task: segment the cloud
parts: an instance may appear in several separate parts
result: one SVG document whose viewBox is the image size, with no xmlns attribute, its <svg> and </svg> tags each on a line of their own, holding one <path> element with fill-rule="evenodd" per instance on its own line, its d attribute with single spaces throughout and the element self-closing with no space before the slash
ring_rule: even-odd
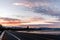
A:
<svg viewBox="0 0 60 40">
<path fill-rule="evenodd" d="M 21 6 L 26 7 L 30 9 L 31 9 L 31 11 L 38 13 L 42 14 L 40 13 L 42 13 L 46 15 L 56 16 L 60 16 L 60 12 L 57 7 L 59 6 L 54 2 L 56 1 L 48 0 L 20 0 L 23 2 L 16 2 L 12 4 L 16 6 Z"/>
<path fill-rule="evenodd" d="M 33 4 L 29 3 L 13 3 L 13 5 L 20 6 L 28 7 L 29 8 L 33 7 Z"/>
<path fill-rule="evenodd" d="M 50 18 L 51 19 L 45 19 L 41 17 L 32 17 L 34 18 L 29 18 L 26 20 L 15 19 L 7 18 L 0 18 L 0 22 L 1 20 L 0 24 L 4 25 L 4 26 L 8 25 L 6 26 L 14 26 L 25 25 L 36 25 L 34 26 L 35 28 L 37 24 L 38 27 L 47 27 L 52 28 L 56 28 L 56 25 L 58 29 L 60 25 L 59 26 L 60 22 L 59 23 L 58 19 L 54 19 Z M 33 26 L 31 26 L 31 27 L 32 27 Z"/>
<path fill-rule="evenodd" d="M 42 0 L 26 0 L 22 2 L 17 2 L 12 4 L 18 6 L 22 6 L 30 8 L 41 6 L 49 6 L 49 3 L 41 1 Z"/>
<path fill-rule="evenodd" d="M 59 26 L 57 24 L 60 24 L 60 20 L 59 19 L 60 19 L 60 10 L 59 10 L 60 8 L 59 8 L 59 5 L 56 5 L 60 3 L 57 3 L 58 1 L 56 0 L 55 1 L 53 0 L 53 1 L 52 0 L 22 0 L 21 2 L 16 2 L 12 4 L 16 6 L 22 6 L 28 8 L 28 9 L 31 9 L 31 12 L 34 12 L 34 15 L 35 13 L 39 15 L 39 14 L 43 14 L 43 15 L 41 15 L 41 16 L 45 15 L 42 19 L 40 16 L 38 17 L 29 18 L 26 20 L 21 21 L 24 22 L 22 24 L 43 24 L 43 25 L 46 24 L 47 26 L 49 26 L 49 27 L 53 27 L 53 26 L 56 27 L 56 26 Z M 28 10 L 27 10 L 28 11 Z M 30 11 L 30 10 L 29 10 Z M 31 14 L 32 15 L 32 14 Z M 45 19 L 46 18 L 46 19 Z M 48 25 L 49 24 L 49 25 Z M 51 24 L 51 25 L 50 25 Z"/>
<path fill-rule="evenodd" d="M 32 24 L 30 25 L 35 24 L 54 24 L 51 22 L 58 22 L 58 19 L 55 18 L 45 19 L 41 17 L 31 17 L 33 18 L 29 18 L 26 20 L 21 21 L 26 23 L 22 23 L 23 25 L 27 25 L 30 24 L 28 25 Z"/>
<path fill-rule="evenodd" d="M 18 19 L 6 18 L 2 18 L 1 16 L 0 20 L 0 24 L 2 24 L 4 26 L 17 26 L 21 24 L 20 20 Z"/>
<path fill-rule="evenodd" d="M 52 10 L 52 9 L 48 7 L 49 8 L 45 7 L 40 7 L 42 6 L 33 8 L 33 12 L 35 12 L 41 14 L 49 15 L 54 16 L 58 16 L 59 17 L 60 16 L 60 12 L 55 10 Z"/>
</svg>

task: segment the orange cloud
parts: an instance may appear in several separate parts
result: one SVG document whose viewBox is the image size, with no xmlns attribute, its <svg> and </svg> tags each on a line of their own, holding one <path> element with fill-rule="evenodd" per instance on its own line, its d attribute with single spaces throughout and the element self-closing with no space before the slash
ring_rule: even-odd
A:
<svg viewBox="0 0 60 40">
<path fill-rule="evenodd" d="M 41 17 L 37 18 L 39 17 L 31 17 L 33 18 L 29 18 L 24 20 L 15 19 L 5 18 L 0 18 L 0 24 L 7 26 L 17 26 L 22 25 L 35 24 L 53 24 L 49 22 L 57 22 L 56 19 L 51 19 L 53 18 L 49 19 L 45 19 Z"/>
<path fill-rule="evenodd" d="M 14 19 L 6 18 L 8 19 L 4 18 L 0 18 L 0 24 L 7 26 L 16 26 L 21 24 L 20 20 L 18 19 Z"/>
</svg>

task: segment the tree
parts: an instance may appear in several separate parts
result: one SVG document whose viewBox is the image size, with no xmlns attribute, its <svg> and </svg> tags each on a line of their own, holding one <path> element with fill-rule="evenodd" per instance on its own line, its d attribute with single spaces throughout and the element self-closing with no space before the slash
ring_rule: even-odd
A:
<svg viewBox="0 0 60 40">
<path fill-rule="evenodd" d="M 0 23 L 0 31 L 3 27 Z"/>
<path fill-rule="evenodd" d="M 27 26 L 27 29 L 29 29 L 29 26 Z"/>
</svg>

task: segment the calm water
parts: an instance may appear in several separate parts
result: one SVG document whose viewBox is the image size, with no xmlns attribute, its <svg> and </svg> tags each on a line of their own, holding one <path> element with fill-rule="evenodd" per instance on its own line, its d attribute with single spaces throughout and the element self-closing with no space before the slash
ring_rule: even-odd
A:
<svg viewBox="0 0 60 40">
<path fill-rule="evenodd" d="M 19 32 L 30 33 L 42 34 L 52 34 L 56 35 L 60 34 L 60 31 L 16 31 Z"/>
</svg>

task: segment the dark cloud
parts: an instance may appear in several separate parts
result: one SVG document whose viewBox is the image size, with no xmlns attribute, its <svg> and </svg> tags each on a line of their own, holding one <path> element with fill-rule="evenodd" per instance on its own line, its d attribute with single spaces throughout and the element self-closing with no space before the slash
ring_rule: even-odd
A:
<svg viewBox="0 0 60 40">
<path fill-rule="evenodd" d="M 26 0 L 24 1 L 35 2 L 59 2 L 60 0 Z"/>
<path fill-rule="evenodd" d="M 42 7 L 36 7 L 32 10 L 35 12 L 40 13 L 47 13 L 48 11 L 46 8 Z"/>
<path fill-rule="evenodd" d="M 27 0 L 25 1 L 34 2 L 49 2 L 53 0 Z"/>
<path fill-rule="evenodd" d="M 56 16 L 60 16 L 60 12 L 57 12 L 52 9 L 48 7 L 49 8 L 45 7 L 47 8 L 43 7 L 36 7 L 32 9 L 34 13 L 35 12 L 41 14 L 41 13 L 47 15 Z"/>
<path fill-rule="evenodd" d="M 20 0 L 21 2 L 22 3 L 18 2 L 17 1 L 17 5 L 27 7 L 25 8 L 32 9 L 31 12 L 33 9 L 33 12 L 40 13 L 42 13 L 46 15 L 56 16 L 60 16 L 60 12 L 58 12 L 59 10 L 57 9 L 55 10 L 56 7 L 54 8 L 55 5 L 58 6 L 57 4 L 59 4 L 59 0 Z M 28 11 L 28 10 L 27 9 L 27 11 Z M 30 11 L 30 10 L 29 9 L 29 11 Z M 57 11 L 57 10 L 58 10 L 58 11 Z"/>
<path fill-rule="evenodd" d="M 54 7 L 55 5 L 58 6 L 55 4 L 58 4 L 59 0 L 24 0 L 27 2 L 31 2 L 33 6 L 31 6 L 32 8 L 30 9 L 34 10 L 32 11 L 38 13 L 42 13 L 46 15 L 56 16 L 60 16 L 60 12 L 57 12 L 60 10 L 56 9 L 56 11 Z M 37 3 L 37 4 L 36 5 L 36 3 Z M 31 4 L 30 3 L 30 5 L 31 5 Z M 38 5 L 38 6 L 37 7 L 37 5 Z"/>
<path fill-rule="evenodd" d="M 45 0 L 28 0 L 26 1 L 33 2 L 41 2 Z"/>
</svg>

